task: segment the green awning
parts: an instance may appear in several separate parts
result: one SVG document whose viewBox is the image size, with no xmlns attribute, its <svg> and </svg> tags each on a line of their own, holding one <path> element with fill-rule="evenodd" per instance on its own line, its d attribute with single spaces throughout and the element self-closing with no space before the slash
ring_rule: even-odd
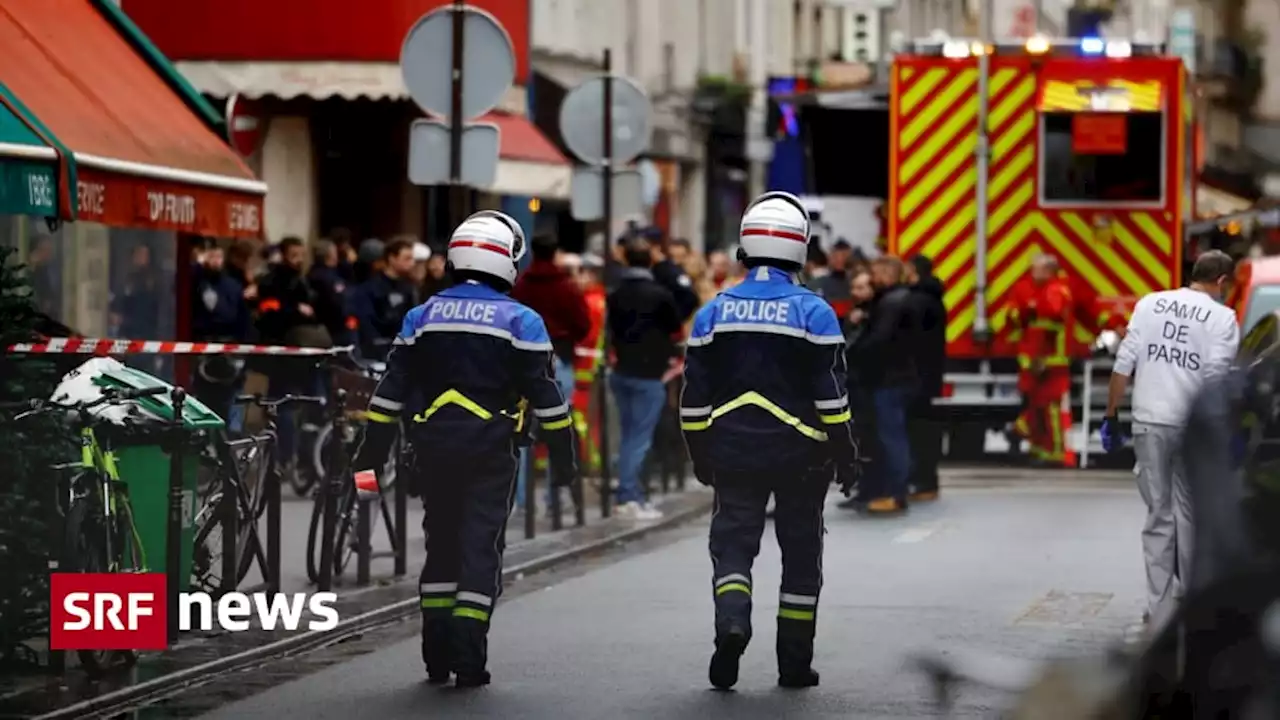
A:
<svg viewBox="0 0 1280 720">
<path fill-rule="evenodd" d="M 58 188 L 55 172 L 56 153 L 4 105 L 0 103 L 0 215 L 31 215 L 48 217 L 57 215 Z"/>
</svg>

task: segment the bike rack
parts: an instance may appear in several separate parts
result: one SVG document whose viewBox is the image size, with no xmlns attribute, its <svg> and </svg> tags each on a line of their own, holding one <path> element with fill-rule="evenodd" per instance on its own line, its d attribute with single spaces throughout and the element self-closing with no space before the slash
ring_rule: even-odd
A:
<svg viewBox="0 0 1280 720">
<path fill-rule="evenodd" d="M 356 525 L 355 529 L 357 586 L 368 586 L 371 581 L 371 562 L 375 559 L 390 557 L 394 560 L 393 574 L 398 578 L 407 574 L 407 484 L 410 480 L 401 457 L 397 457 L 397 481 L 393 489 L 392 509 L 389 514 L 385 497 L 381 492 L 372 497 L 356 496 Z M 327 464 L 328 469 L 320 490 L 325 500 L 318 589 L 325 592 L 332 590 L 338 498 L 350 490 L 349 465 L 344 442 L 347 420 L 347 391 L 339 386 L 331 395 L 331 419 L 334 429 L 334 441 L 329 448 L 331 455 Z M 375 501 L 386 525 L 391 550 L 375 552 L 372 548 L 372 506 Z"/>
<path fill-rule="evenodd" d="M 241 530 L 239 516 L 242 511 L 255 520 L 245 528 L 245 551 L 258 566 L 263 577 L 263 582 L 242 590 L 246 592 L 278 592 L 280 588 L 281 568 L 281 505 L 280 478 L 275 461 L 276 446 L 274 433 L 269 430 L 260 434 L 232 440 L 224 440 L 216 444 L 219 460 L 225 471 L 221 473 L 221 496 L 217 513 L 222 530 L 221 585 L 218 589 L 220 595 L 239 590 L 241 554 L 238 547 Z M 273 455 L 263 460 L 268 470 L 262 477 L 267 524 L 265 550 L 257 525 L 257 509 L 247 495 L 248 486 L 236 459 L 236 449 L 251 446 L 270 447 Z"/>
</svg>

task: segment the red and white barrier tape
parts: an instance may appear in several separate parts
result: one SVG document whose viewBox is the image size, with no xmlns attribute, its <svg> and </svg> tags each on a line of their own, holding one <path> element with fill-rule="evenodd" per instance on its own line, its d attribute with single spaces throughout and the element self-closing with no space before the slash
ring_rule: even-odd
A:
<svg viewBox="0 0 1280 720">
<path fill-rule="evenodd" d="M 39 343 L 20 343 L 9 346 L 6 352 L 22 354 L 76 354 L 101 356 L 127 354 L 166 355 L 210 355 L 214 354 L 237 355 L 312 356 L 330 356 L 348 353 L 351 348 L 310 348 L 289 346 L 251 344 L 190 342 L 91 338 L 51 338 Z"/>
</svg>

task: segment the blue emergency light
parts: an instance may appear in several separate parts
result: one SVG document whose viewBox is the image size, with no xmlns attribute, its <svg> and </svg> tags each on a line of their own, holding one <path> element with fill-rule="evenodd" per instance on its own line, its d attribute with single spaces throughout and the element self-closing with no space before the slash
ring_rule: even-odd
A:
<svg viewBox="0 0 1280 720">
<path fill-rule="evenodd" d="M 1104 51 L 1105 45 L 1102 39 L 1094 37 L 1081 38 L 1081 52 L 1088 55 L 1101 55 Z"/>
</svg>

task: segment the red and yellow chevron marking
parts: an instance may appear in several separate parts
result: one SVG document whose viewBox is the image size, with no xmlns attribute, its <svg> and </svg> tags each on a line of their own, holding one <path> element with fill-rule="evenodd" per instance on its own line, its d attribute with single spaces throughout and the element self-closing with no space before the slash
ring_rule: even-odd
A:
<svg viewBox="0 0 1280 720">
<path fill-rule="evenodd" d="M 1002 332 L 1011 287 L 1026 275 L 1035 256 L 1046 251 L 1057 256 L 1067 272 L 1086 281 L 1103 297 L 1134 297 L 1178 283 L 1177 225 L 1175 215 L 1162 209 L 1109 211 L 1040 209 L 1036 192 L 1038 120 L 1037 105 L 1044 100 L 1030 63 L 1008 59 L 992 67 L 988 128 L 991 145 L 988 191 L 987 313 L 997 334 L 996 355 L 1012 353 Z M 934 259 L 936 273 L 947 289 L 943 300 L 948 310 L 947 341 L 953 358 L 980 354 L 970 337 L 976 316 L 976 160 L 977 71 L 975 62 L 917 60 L 900 62 L 892 78 L 891 138 L 890 252 L 906 258 L 921 253 Z M 1078 326 L 1075 338 L 1085 345 L 1093 340 L 1086 328 Z"/>
<path fill-rule="evenodd" d="M 1049 80 L 1043 84 L 1039 106 L 1040 110 L 1063 112 L 1076 112 L 1092 110 L 1109 111 L 1159 112 L 1163 106 L 1163 84 L 1157 81 L 1130 81 L 1117 79 L 1105 82 Z"/>
</svg>

